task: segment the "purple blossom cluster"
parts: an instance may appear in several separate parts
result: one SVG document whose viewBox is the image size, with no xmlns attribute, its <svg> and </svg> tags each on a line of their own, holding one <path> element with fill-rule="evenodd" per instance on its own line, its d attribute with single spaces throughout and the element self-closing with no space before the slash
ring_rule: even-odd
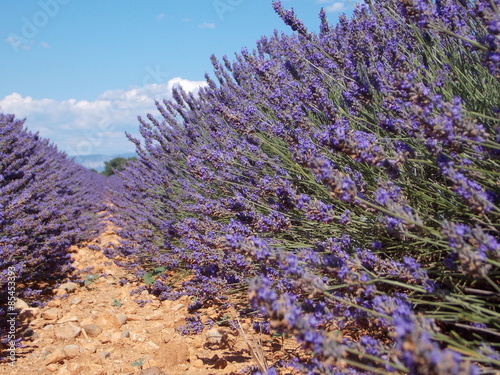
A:
<svg viewBox="0 0 500 375">
<path fill-rule="evenodd" d="M 48 141 L 24 129 L 24 121 L 15 119 L 14 115 L 0 114 L 0 302 L 0 316 L 5 316 L 12 297 L 21 298 L 34 305 L 43 303 L 42 287 L 53 286 L 67 276 L 72 269 L 68 249 L 73 244 L 92 238 L 99 229 L 97 213 L 102 207 L 103 187 L 105 177 L 89 171 L 71 160 Z M 15 296 L 9 295 L 7 286 L 9 279 L 15 278 Z"/>
<path fill-rule="evenodd" d="M 124 240 L 118 252 L 149 272 L 157 267 L 191 275 L 176 289 L 163 273 L 148 289 L 163 300 L 186 294 L 196 298 L 189 311 L 195 314 L 185 333 L 202 330 L 196 314 L 204 306 L 228 304 L 230 294 L 248 290 L 251 299 L 241 314 L 251 311 L 268 324 L 271 332 L 293 334 L 310 356 L 274 366 L 292 366 L 305 373 L 350 374 L 355 373 L 474 374 L 499 370 L 500 298 L 498 176 L 498 113 L 500 86 L 496 56 L 498 3 L 478 0 L 475 4 L 461 1 L 386 0 L 359 5 L 350 20 L 342 15 L 337 25 L 329 25 L 323 10 L 319 34 L 308 31 L 293 11 L 274 1 L 273 8 L 296 33 L 289 35 L 276 33 L 258 40 L 255 50 L 244 49 L 233 59 L 212 57 L 215 77 L 206 76 L 208 85 L 194 95 L 176 87 L 172 99 L 156 103 L 159 115 L 139 118 L 141 139 L 130 137 L 140 157 L 120 174 L 122 180 L 113 197 L 114 219 Z"/>
</svg>

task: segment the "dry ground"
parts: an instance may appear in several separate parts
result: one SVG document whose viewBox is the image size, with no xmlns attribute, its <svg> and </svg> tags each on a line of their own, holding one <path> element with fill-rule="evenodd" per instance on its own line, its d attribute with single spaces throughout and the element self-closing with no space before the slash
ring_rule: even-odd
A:
<svg viewBox="0 0 500 375">
<path fill-rule="evenodd" d="M 67 282 L 53 291 L 55 297 L 43 308 L 31 308 L 22 301 L 18 304 L 22 311 L 17 317 L 23 324 L 22 333 L 29 337 L 24 342 L 25 347 L 17 351 L 15 367 L 8 366 L 8 362 L 0 364 L 0 374 L 12 375 L 79 374 L 83 375 L 128 374 L 157 375 L 194 374 L 235 374 L 257 363 L 247 345 L 255 338 L 249 321 L 242 320 L 240 325 L 245 335 L 226 327 L 216 327 L 195 336 L 182 336 L 175 329 L 184 324 L 190 302 L 188 296 L 175 301 L 161 301 L 144 290 L 140 296 L 130 296 L 130 292 L 144 283 L 134 279 L 130 272 L 120 267 L 101 253 L 84 246 L 69 249 L 74 260 L 75 273 L 81 281 L 87 280 L 87 284 Z M 281 345 L 266 335 L 260 345 L 269 363 L 288 355 Z M 104 248 L 118 243 L 119 239 L 112 224 L 107 221 L 107 228 L 98 240 L 92 242 Z M 222 314 L 215 306 L 203 312 L 206 318 L 216 319 Z M 133 300 L 137 299 L 152 300 L 142 308 Z M 125 278 L 131 281 L 122 286 L 118 281 Z"/>
</svg>

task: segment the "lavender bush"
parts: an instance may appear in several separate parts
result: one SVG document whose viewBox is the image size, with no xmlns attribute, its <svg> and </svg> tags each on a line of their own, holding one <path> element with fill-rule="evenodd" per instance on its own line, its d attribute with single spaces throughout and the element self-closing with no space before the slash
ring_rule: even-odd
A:
<svg viewBox="0 0 500 375">
<path fill-rule="evenodd" d="M 211 303 L 228 304 L 228 294 L 244 290 L 249 292 L 249 304 L 240 306 L 243 313 L 253 310 L 270 323 L 272 332 L 293 334 L 307 354 L 287 363 L 272 363 L 275 368 L 293 367 L 305 373 L 350 374 L 368 373 L 455 374 L 493 373 L 500 369 L 500 318 L 499 169 L 500 131 L 498 120 L 500 98 L 499 69 L 499 1 L 380 1 L 359 5 L 350 20 L 343 16 L 337 25 L 328 24 L 324 11 L 320 13 L 320 33 L 309 32 L 293 12 L 274 1 L 274 9 L 295 33 L 290 36 L 276 33 L 257 42 L 256 50 L 243 49 L 233 60 L 212 58 L 215 78 L 207 77 L 208 86 L 196 96 L 175 88 L 173 101 L 157 102 L 158 114 L 139 119 L 142 140 L 129 137 L 137 146 L 138 160 L 122 173 L 123 185 L 115 200 L 115 219 L 125 240 L 121 252 L 145 272 L 155 270 L 156 279 L 148 287 L 163 300 L 185 294 L 194 296 L 193 312 Z M 185 270 L 192 275 L 181 289 L 172 287 L 163 270 Z"/>
<path fill-rule="evenodd" d="M 42 139 L 36 134 L 26 131 L 23 127 L 24 121 L 18 120 L 12 115 L 0 114 L 0 291 L 0 315 L 5 317 L 8 307 L 12 307 L 13 297 L 22 298 L 35 307 L 44 301 L 42 292 L 46 293 L 72 270 L 68 249 L 70 245 L 93 238 L 99 229 L 97 213 L 102 207 L 101 201 L 103 181 L 103 177 L 91 172 L 69 159 L 46 140 Z M 9 294 L 7 286 L 9 276 L 15 278 L 15 294 Z"/>
</svg>

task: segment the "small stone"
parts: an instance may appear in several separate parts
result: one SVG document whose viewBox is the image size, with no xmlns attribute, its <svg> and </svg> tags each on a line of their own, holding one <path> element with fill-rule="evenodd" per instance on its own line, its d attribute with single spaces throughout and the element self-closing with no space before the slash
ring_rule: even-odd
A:
<svg viewBox="0 0 500 375">
<path fill-rule="evenodd" d="M 55 374 L 56 375 L 72 375 L 76 373 L 68 369 L 68 365 L 64 364 L 66 365 L 61 366 Z"/>
<path fill-rule="evenodd" d="M 146 328 L 146 331 L 151 334 L 152 333 L 157 333 L 162 331 L 165 327 L 162 323 L 156 323 Z"/>
<path fill-rule="evenodd" d="M 62 306 L 61 305 L 61 300 L 59 299 L 55 299 L 47 302 L 47 306 L 50 307 L 54 308 Z"/>
<path fill-rule="evenodd" d="M 42 311 L 42 317 L 47 320 L 56 320 L 62 317 L 63 313 L 61 309 L 55 308 L 49 308 L 49 309 Z"/>
<path fill-rule="evenodd" d="M 29 309 L 30 307 L 26 302 L 18 298 L 15 303 L 13 307 L 15 308 L 13 309 L 24 310 Z"/>
<path fill-rule="evenodd" d="M 82 348 L 81 348 L 77 345 L 66 345 L 63 349 L 63 350 L 66 354 L 68 358 L 73 358 L 79 355 L 83 352 Z"/>
<path fill-rule="evenodd" d="M 98 353 L 99 358 L 104 359 L 106 359 L 110 357 L 110 352 L 106 351 L 103 351 Z"/>
<path fill-rule="evenodd" d="M 218 358 L 214 363 L 213 368 L 216 369 L 223 369 L 227 367 L 228 361 L 223 358 Z"/>
<path fill-rule="evenodd" d="M 82 349 L 86 351 L 87 352 L 91 353 L 95 353 L 97 350 L 97 344 L 93 341 L 89 342 L 82 342 L 81 345 Z"/>
<path fill-rule="evenodd" d="M 68 283 L 64 283 L 59 286 L 59 289 L 62 289 L 69 293 L 73 292 L 74 291 L 78 288 L 79 288 L 79 285 L 73 282 L 66 282 Z"/>
<path fill-rule="evenodd" d="M 69 322 L 77 322 L 78 320 L 79 319 L 75 316 L 71 317 L 64 317 L 58 320 L 57 323 L 60 324 L 66 323 Z"/>
<path fill-rule="evenodd" d="M 25 328 L 21 333 L 21 335 L 25 338 L 34 338 L 35 334 L 34 330 L 30 328 Z"/>
<path fill-rule="evenodd" d="M 116 316 L 117 319 L 121 325 L 125 324 L 127 322 L 128 318 L 126 314 L 122 313 L 118 313 Z"/>
<path fill-rule="evenodd" d="M 201 359 L 197 359 L 193 361 L 193 366 L 197 368 L 201 368 L 204 367 L 204 363 Z"/>
<path fill-rule="evenodd" d="M 102 332 L 102 328 L 99 326 L 95 324 L 87 324 L 83 326 L 83 328 L 88 335 L 88 336 L 92 337 L 96 337 L 100 335 Z"/>
<path fill-rule="evenodd" d="M 47 356 L 44 361 L 44 365 L 48 365 L 61 362 L 68 357 L 67 356 L 65 352 L 64 354 L 64 351 L 60 349 L 55 350 L 49 354 Z"/>
<path fill-rule="evenodd" d="M 163 313 L 159 311 L 155 311 L 155 312 L 151 314 L 146 316 L 145 319 L 146 321 L 161 320 L 164 318 L 164 314 Z"/>
<path fill-rule="evenodd" d="M 164 372 L 159 368 L 155 366 L 141 371 L 138 375 L 168 375 Z"/>
<path fill-rule="evenodd" d="M 55 373 L 59 368 L 60 365 L 55 363 L 54 363 L 47 365 L 46 368 L 49 372 Z"/>
<path fill-rule="evenodd" d="M 72 339 L 76 337 L 80 334 L 81 330 L 81 328 L 71 323 L 70 324 L 59 326 L 55 328 L 55 336 L 60 339 L 67 340 Z"/>
<path fill-rule="evenodd" d="M 154 351 L 159 350 L 160 348 L 157 344 L 151 341 L 149 341 L 144 344 L 148 346 Z"/>
<path fill-rule="evenodd" d="M 116 272 L 115 270 L 110 268 L 106 268 L 104 272 L 105 273 L 108 275 L 113 276 L 117 273 Z"/>
<path fill-rule="evenodd" d="M 56 296 L 63 296 L 67 294 L 67 291 L 63 289 L 62 289 L 57 288 L 52 290 L 52 294 Z"/>
<path fill-rule="evenodd" d="M 75 305 L 76 305 L 82 302 L 82 299 L 79 297 L 75 297 L 70 300 L 70 304 Z"/>
<path fill-rule="evenodd" d="M 178 304 L 177 304 L 171 307 L 172 312 L 173 311 L 177 311 L 183 308 L 184 308 L 184 304 L 180 303 Z"/>
<path fill-rule="evenodd" d="M 82 373 L 82 365 L 78 363 L 69 363 L 67 366 L 67 368 L 69 372 L 68 374 L 79 374 L 81 371 Z"/>
<path fill-rule="evenodd" d="M 45 325 L 43 328 L 43 330 L 49 330 L 54 329 L 54 325 L 52 324 L 47 324 L 49 325 Z"/>
<path fill-rule="evenodd" d="M 39 308 L 29 308 L 21 310 L 21 311 L 18 316 L 21 322 L 32 321 L 40 317 L 41 313 Z"/>
<path fill-rule="evenodd" d="M 123 331 L 121 334 L 121 337 L 124 338 L 128 338 L 130 337 L 130 333 L 127 329 L 127 331 Z"/>
<path fill-rule="evenodd" d="M 131 341 L 136 342 L 143 342 L 144 340 L 144 338 L 137 333 L 133 332 L 134 333 L 131 333 L 130 337 Z"/>
<path fill-rule="evenodd" d="M 104 332 L 98 336 L 98 340 L 102 343 L 108 343 L 112 341 L 112 335 L 108 332 Z"/>
<path fill-rule="evenodd" d="M 140 294 L 141 296 L 145 296 L 149 295 L 149 291 L 147 290 L 143 290 Z"/>
<path fill-rule="evenodd" d="M 215 328 L 206 332 L 205 336 L 206 338 L 206 342 L 210 344 L 221 344 L 225 335 L 225 333 L 216 328 Z"/>
</svg>

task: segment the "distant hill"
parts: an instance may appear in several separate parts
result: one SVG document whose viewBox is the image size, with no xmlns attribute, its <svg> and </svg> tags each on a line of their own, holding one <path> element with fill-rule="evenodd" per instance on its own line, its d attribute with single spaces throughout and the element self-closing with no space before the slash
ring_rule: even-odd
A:
<svg viewBox="0 0 500 375">
<path fill-rule="evenodd" d="M 118 154 L 113 155 L 93 154 L 85 155 L 69 156 L 76 162 L 84 166 L 89 169 L 94 169 L 101 173 L 104 169 L 104 162 L 119 157 L 129 158 L 132 157 L 137 156 L 133 151 L 128 153 Z"/>
</svg>

